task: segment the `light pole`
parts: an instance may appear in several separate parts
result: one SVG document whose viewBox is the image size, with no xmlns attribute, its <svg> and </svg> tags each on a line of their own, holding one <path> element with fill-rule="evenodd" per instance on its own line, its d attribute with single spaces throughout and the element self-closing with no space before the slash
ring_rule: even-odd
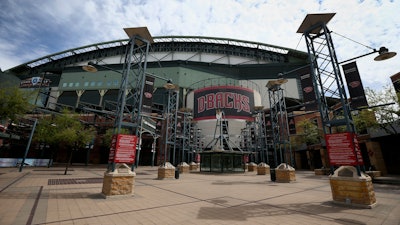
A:
<svg viewBox="0 0 400 225">
<path fill-rule="evenodd" d="M 267 145 L 266 138 L 267 140 L 265 118 L 265 114 L 263 110 L 265 108 L 262 106 L 256 106 L 254 107 L 255 113 L 255 125 L 257 135 L 256 136 L 256 148 L 260 154 L 261 162 L 269 162 L 269 159 Z"/>
<path fill-rule="evenodd" d="M 168 150 L 170 146 L 173 146 L 173 149 L 172 164 L 175 165 L 175 161 L 176 139 L 176 132 L 178 104 L 178 98 L 179 88 L 178 86 L 174 84 L 169 80 L 164 86 L 168 93 L 168 100 L 167 107 L 165 110 L 165 117 L 166 121 L 165 124 L 164 151 L 164 167 L 166 164 L 167 160 L 167 156 Z"/>
<path fill-rule="evenodd" d="M 147 118 L 159 120 L 163 118 L 154 117 L 143 113 L 141 113 L 140 118 L 141 118 L 140 123 L 138 129 L 138 142 L 136 160 L 136 168 L 139 164 L 139 161 L 141 148 L 142 138 L 142 133 L 145 131 L 143 123 L 148 123 L 149 121 L 145 119 Z M 90 61 L 87 65 L 82 66 L 82 69 L 88 72 L 96 72 L 99 70 L 95 67 L 100 67 L 123 75 L 123 72 L 114 69 L 108 66 L 100 64 L 95 63 Z M 145 72 L 145 77 L 151 77 L 167 81 L 164 87 L 168 90 L 176 89 L 178 87 L 172 83 L 171 79 L 159 76 L 149 73 Z M 125 122 L 117 121 L 116 122 L 119 126 L 117 133 L 119 133 L 122 125 L 129 124 Z M 154 142 L 152 146 L 153 155 L 152 164 L 153 166 L 154 159 L 155 143 Z M 176 105 L 176 97 L 172 97 L 172 103 L 170 104 Z M 177 122 L 173 121 L 175 122 L 170 122 L 167 126 L 172 127 Z M 155 142 L 158 137 L 156 134 L 152 133 Z M 171 141 L 175 147 L 175 140 Z M 120 96 L 123 89 L 120 89 Z M 127 95 L 128 91 L 123 92 Z M 123 85 L 121 81 L 121 86 Z M 141 93 L 144 91 L 142 89 Z M 167 106 L 167 108 L 169 107 L 171 106 Z"/>
<path fill-rule="evenodd" d="M 277 150 L 279 150 L 280 158 L 280 163 L 285 162 L 286 164 L 288 163 L 287 156 L 287 150 L 289 150 L 290 158 L 290 164 L 293 164 L 290 142 L 289 137 L 289 131 L 287 115 L 285 99 L 283 94 L 283 90 L 280 85 L 287 83 L 289 81 L 283 78 L 283 74 L 279 74 L 277 80 L 272 80 L 267 83 L 268 93 L 269 93 L 270 111 L 270 115 L 272 127 L 273 142 L 274 152 L 274 166 L 278 166 L 277 163 Z"/>
<path fill-rule="evenodd" d="M 355 126 L 352 118 L 351 111 L 345 89 L 345 86 L 341 74 L 335 50 L 331 36 L 331 32 L 326 25 L 336 13 L 327 13 L 325 14 L 308 14 L 298 29 L 297 33 L 302 33 L 305 37 L 308 52 L 310 59 L 310 68 L 315 95 L 321 117 L 325 139 L 331 134 L 337 133 L 339 127 L 344 127 L 349 134 L 353 146 L 356 146 L 355 140 L 354 136 L 356 132 Z M 342 63 L 346 62 L 375 53 L 379 53 L 379 56 L 375 57 L 376 61 L 384 60 L 392 57 L 397 54 L 393 52 L 389 52 L 387 48 L 383 47 L 378 50 L 373 49 L 373 51 L 369 53 L 341 62 Z M 360 175 L 360 165 L 359 158 L 361 155 L 356 153 L 357 149 L 353 149 L 355 161 L 351 164 L 356 165 L 358 175 Z M 333 108 L 328 103 L 327 98 L 338 99 L 340 104 Z M 330 157 L 332 169 L 333 173 L 333 162 L 332 157 Z M 338 165 L 342 162 L 338 159 L 337 164 Z"/>
<path fill-rule="evenodd" d="M 31 132 L 29 138 L 25 151 L 22 161 L 19 168 L 19 172 L 22 172 L 22 169 L 25 163 L 26 158 L 28 154 L 29 149 L 30 147 L 34 132 L 35 132 L 36 127 L 37 123 L 37 119 L 35 117 Z"/>
</svg>

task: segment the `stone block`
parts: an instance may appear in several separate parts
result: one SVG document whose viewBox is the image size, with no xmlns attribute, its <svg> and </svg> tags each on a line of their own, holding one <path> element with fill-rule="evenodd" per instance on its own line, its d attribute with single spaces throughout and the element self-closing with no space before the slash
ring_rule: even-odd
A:
<svg viewBox="0 0 400 225">
<path fill-rule="evenodd" d="M 260 163 L 259 165 L 258 163 L 257 170 L 257 175 L 265 175 L 270 173 L 270 166 L 265 163 Z"/>
<path fill-rule="evenodd" d="M 355 167 L 351 166 L 340 166 L 330 177 L 330 184 L 332 193 L 332 197 L 334 202 L 348 205 L 369 208 L 371 208 L 376 205 L 376 199 L 374 191 L 371 177 L 363 173 L 359 176 Z"/>
<path fill-rule="evenodd" d="M 281 163 L 275 170 L 276 176 L 276 182 L 287 183 L 291 182 L 296 181 L 295 170 L 294 168 L 289 165 L 285 163 Z"/>
<path fill-rule="evenodd" d="M 183 162 L 178 165 L 179 171 L 179 173 L 188 173 L 189 171 L 189 165 L 185 162 Z"/>
<path fill-rule="evenodd" d="M 252 162 L 248 164 L 248 170 L 249 172 L 253 172 L 257 170 L 257 164 L 256 164 L 253 162 Z"/>
<path fill-rule="evenodd" d="M 189 169 L 190 171 L 194 171 L 198 170 L 199 167 L 197 163 L 193 162 L 192 161 L 189 165 Z"/>
<path fill-rule="evenodd" d="M 171 163 L 167 162 L 166 163 L 165 165 L 161 165 L 158 169 L 158 179 L 175 178 L 175 168 Z"/>
<path fill-rule="evenodd" d="M 117 164 L 115 171 L 106 171 L 104 174 L 103 184 L 102 191 L 102 195 L 106 198 L 113 197 L 130 196 L 134 196 L 134 185 L 136 173 L 132 171 L 126 164 Z"/>
</svg>

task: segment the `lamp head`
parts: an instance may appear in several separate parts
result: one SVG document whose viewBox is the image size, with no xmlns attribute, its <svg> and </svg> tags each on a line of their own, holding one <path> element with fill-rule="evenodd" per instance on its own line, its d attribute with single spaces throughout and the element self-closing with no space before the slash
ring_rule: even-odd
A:
<svg viewBox="0 0 400 225">
<path fill-rule="evenodd" d="M 278 79 L 274 82 L 276 82 L 276 84 L 280 85 L 288 82 L 288 80 L 284 78 L 284 74 L 283 73 L 279 73 L 277 77 Z"/>
<path fill-rule="evenodd" d="M 166 84 L 164 84 L 164 88 L 170 90 L 177 89 L 177 85 L 173 84 L 171 80 L 168 80 Z"/>
<path fill-rule="evenodd" d="M 381 47 L 378 52 L 379 54 L 378 56 L 373 59 L 376 61 L 380 61 L 392 58 L 393 57 L 398 53 L 394 52 L 389 52 L 389 50 L 385 47 Z"/>
<path fill-rule="evenodd" d="M 82 69 L 88 72 L 96 72 L 98 71 L 96 67 L 94 66 L 95 64 L 93 62 L 89 61 L 87 65 L 82 66 Z"/>
</svg>

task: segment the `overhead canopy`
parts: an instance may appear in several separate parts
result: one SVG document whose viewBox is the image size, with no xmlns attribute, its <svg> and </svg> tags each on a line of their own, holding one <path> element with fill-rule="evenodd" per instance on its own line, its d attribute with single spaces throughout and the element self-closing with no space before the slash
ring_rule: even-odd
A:
<svg viewBox="0 0 400 225">
<path fill-rule="evenodd" d="M 327 24 L 336 13 L 327 13 L 323 14 L 307 14 L 307 15 L 300 26 L 297 31 L 297 33 L 303 33 L 307 31 L 312 27 L 318 24 Z M 321 29 L 321 27 L 316 27 L 316 28 L 310 31 L 309 33 L 316 34 L 320 33 Z"/>
</svg>

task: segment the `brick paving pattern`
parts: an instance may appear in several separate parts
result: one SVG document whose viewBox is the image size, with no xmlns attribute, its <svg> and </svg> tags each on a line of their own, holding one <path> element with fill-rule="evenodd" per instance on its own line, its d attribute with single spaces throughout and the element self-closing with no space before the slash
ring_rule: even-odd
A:
<svg viewBox="0 0 400 225">
<path fill-rule="evenodd" d="M 296 171 L 296 181 L 288 183 L 278 183 L 270 181 L 270 175 L 257 175 L 257 171 L 234 174 L 208 174 L 196 172 L 181 173 L 178 179 L 157 179 L 157 167 L 137 167 L 133 197 L 104 198 L 101 194 L 103 177 L 106 167 L 74 167 L 66 176 L 61 168 L 23 168 L 23 172 L 18 172 L 18 168 L 0 168 L 0 225 L 39 224 L 59 225 L 82 224 L 108 225 L 139 224 L 254 224 L 294 224 L 298 225 L 323 224 L 353 225 L 368 224 L 400 225 L 400 184 L 373 184 L 377 202 L 376 206 L 371 209 L 360 208 L 333 203 L 329 177 L 325 175 L 316 175 L 311 171 Z"/>
</svg>

